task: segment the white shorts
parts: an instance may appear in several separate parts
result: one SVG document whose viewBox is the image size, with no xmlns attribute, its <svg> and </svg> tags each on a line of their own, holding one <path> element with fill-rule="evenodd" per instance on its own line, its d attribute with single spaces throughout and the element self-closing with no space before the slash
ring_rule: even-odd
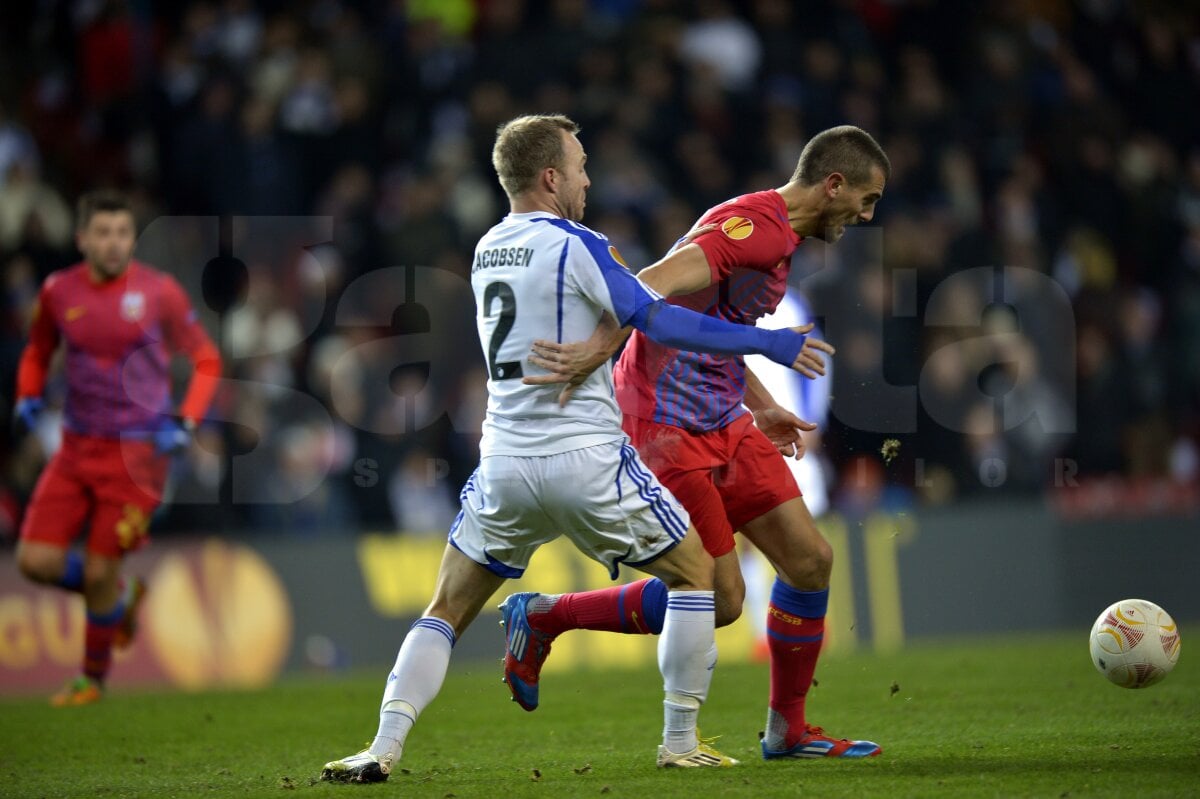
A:
<svg viewBox="0 0 1200 799">
<path fill-rule="evenodd" d="M 635 566 L 649 563 L 674 547 L 686 534 L 690 524 L 688 513 L 642 462 L 627 439 L 548 456 L 521 457 L 496 455 L 484 458 L 459 495 L 462 508 L 450 530 L 450 544 L 497 575 L 507 578 L 520 578 L 537 548 L 561 535 L 567 536 L 580 551 L 606 566 L 615 580 L 620 563 Z"/>
</svg>

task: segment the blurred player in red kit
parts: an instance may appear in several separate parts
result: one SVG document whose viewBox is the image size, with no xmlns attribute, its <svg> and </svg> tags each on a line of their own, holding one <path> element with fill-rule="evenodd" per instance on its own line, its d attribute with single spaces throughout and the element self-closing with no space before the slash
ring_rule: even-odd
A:
<svg viewBox="0 0 1200 799">
<path fill-rule="evenodd" d="M 715 565 L 716 624 L 721 627 L 739 618 L 745 591 L 732 533 L 740 530 L 777 570 L 766 619 L 770 667 L 770 694 L 762 754 L 765 759 L 875 756 L 882 751 L 874 742 L 833 738 L 806 720 L 805 702 L 822 644 L 833 551 L 820 533 L 782 456 L 802 452 L 801 433 L 816 428 L 777 403 L 737 356 L 697 354 L 671 349 L 635 333 L 614 370 L 624 429 L 646 464 L 688 511 Z M 848 225 L 870 221 L 891 170 L 887 156 L 870 134 L 849 125 L 822 131 L 806 144 L 790 182 L 780 188 L 738 196 L 707 211 L 696 224 L 712 226 L 637 275 L 648 285 L 684 308 L 748 326 L 775 310 L 785 292 L 793 251 L 808 236 L 835 243 Z M 523 634 L 537 642 L 521 660 L 505 657 L 506 681 L 526 686 L 526 695 L 535 697 L 539 673 L 555 636 L 575 628 L 631 633 L 658 633 L 664 596 L 661 584 L 652 579 L 595 591 L 563 595 L 517 594 L 526 604 L 527 629 L 505 630 L 509 636 Z M 526 382 L 565 382 L 564 402 L 581 376 L 612 355 L 629 332 L 601 325 L 587 343 L 536 342 L 531 362 L 555 374 L 526 378 Z"/>
<path fill-rule="evenodd" d="M 18 368 L 16 420 L 32 430 L 44 406 L 43 393 L 52 356 L 62 341 L 67 385 L 61 447 L 42 472 L 23 520 L 17 554 L 18 567 L 28 579 L 84 595 L 86 620 L 82 674 L 50 699 L 54 706 L 84 705 L 101 699 L 114 648 L 130 645 L 146 584 L 139 578 L 121 576 L 123 556 L 146 543 L 150 517 L 160 502 L 170 455 L 189 445 L 195 424 L 204 417 L 222 371 L 219 353 L 199 323 L 184 291 L 172 277 L 132 259 L 136 237 L 134 216 L 127 198 L 115 192 L 97 191 L 79 199 L 76 239 L 84 261 L 48 276 L 40 291 L 28 341 Z M 170 358 L 178 352 L 191 359 L 195 370 L 178 411 L 171 409 Z M 73 541 L 86 528 L 86 554 L 70 548 Z"/>
</svg>

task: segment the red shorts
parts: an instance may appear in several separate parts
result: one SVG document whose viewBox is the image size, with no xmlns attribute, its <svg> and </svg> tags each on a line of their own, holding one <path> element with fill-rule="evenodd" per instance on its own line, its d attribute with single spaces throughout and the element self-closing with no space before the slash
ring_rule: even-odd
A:
<svg viewBox="0 0 1200 799">
<path fill-rule="evenodd" d="M 740 526 L 802 494 L 783 457 L 754 424 L 751 414 L 744 414 L 728 426 L 707 432 L 696 432 L 627 415 L 623 418 L 623 427 L 644 462 L 687 510 L 709 554 L 718 557 L 732 551 L 735 545 L 733 533 Z"/>
<path fill-rule="evenodd" d="M 67 548 L 90 520 L 87 551 L 103 556 L 116 558 L 143 545 L 147 539 L 150 517 L 160 502 L 168 466 L 168 457 L 157 455 L 151 442 L 82 436 L 65 433 L 60 451 L 53 457 L 40 476 L 22 523 L 21 540 Z"/>
</svg>

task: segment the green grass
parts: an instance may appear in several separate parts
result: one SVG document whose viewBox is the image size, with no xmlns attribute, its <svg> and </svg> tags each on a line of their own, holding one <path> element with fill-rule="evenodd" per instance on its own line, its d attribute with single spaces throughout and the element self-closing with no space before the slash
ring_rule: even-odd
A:
<svg viewBox="0 0 1200 799">
<path fill-rule="evenodd" d="M 744 761 L 737 769 L 698 772 L 659 772 L 652 763 L 661 727 L 659 678 L 653 670 L 547 675 L 541 710 L 527 715 L 508 701 L 495 664 L 458 664 L 412 736 L 399 771 L 383 786 L 347 786 L 313 783 L 322 763 L 360 748 L 374 733 L 382 674 L 290 679 L 269 690 L 255 693 L 115 693 L 98 706 L 53 711 L 42 698 L 0 701 L 0 797 L 343 797 L 351 795 L 499 799 L 578 797 L 876 797 L 1176 797 L 1200 795 L 1200 671 L 1187 655 L 1165 683 L 1138 692 L 1109 686 L 1092 668 L 1080 636 L 1061 635 L 916 645 L 896 655 L 826 657 L 809 701 L 810 718 L 836 734 L 871 738 L 883 744 L 884 756 L 867 761 L 763 762 L 757 755 L 757 733 L 763 725 L 767 678 L 765 665 L 720 665 L 701 722 L 705 735 L 721 734 L 720 749 Z"/>
</svg>

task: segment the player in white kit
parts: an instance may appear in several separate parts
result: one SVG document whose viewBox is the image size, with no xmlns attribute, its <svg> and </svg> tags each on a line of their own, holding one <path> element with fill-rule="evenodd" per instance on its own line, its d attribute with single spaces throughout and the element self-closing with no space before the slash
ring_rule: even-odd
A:
<svg viewBox="0 0 1200 799">
<path fill-rule="evenodd" d="M 571 403 L 559 404 L 559 386 L 526 385 L 521 378 L 535 369 L 528 360 L 535 339 L 578 340 L 592 334 L 604 312 L 673 347 L 719 353 L 762 354 L 789 367 L 824 370 L 818 342 L 792 330 L 765 330 L 706 317 L 667 303 L 629 273 L 606 238 L 581 225 L 588 182 L 577 125 L 562 116 L 525 116 L 500 127 L 492 158 L 512 211 L 483 237 L 476 248 L 472 270 L 478 330 L 488 369 L 488 407 L 480 447 L 481 463 L 460 494 L 462 510 L 452 525 L 432 601 L 407 634 L 385 687 L 377 735 L 368 750 L 325 764 L 322 780 L 373 783 L 387 779 L 420 712 L 434 699 L 442 684 L 454 643 L 506 579 L 521 576 L 536 548 L 562 534 L 615 575 L 621 562 L 658 577 L 669 587 L 668 606 L 658 654 L 665 687 L 663 744 L 658 749 L 658 765 L 676 767 L 730 766 L 737 763 L 696 738 L 696 718 L 707 693 L 715 660 L 713 565 L 681 505 L 643 464 L 622 430 L 610 365 L 598 369 L 576 388 Z M 541 644 L 514 635 L 509 650 Z M 522 686 L 512 685 L 519 702 Z"/>
</svg>

